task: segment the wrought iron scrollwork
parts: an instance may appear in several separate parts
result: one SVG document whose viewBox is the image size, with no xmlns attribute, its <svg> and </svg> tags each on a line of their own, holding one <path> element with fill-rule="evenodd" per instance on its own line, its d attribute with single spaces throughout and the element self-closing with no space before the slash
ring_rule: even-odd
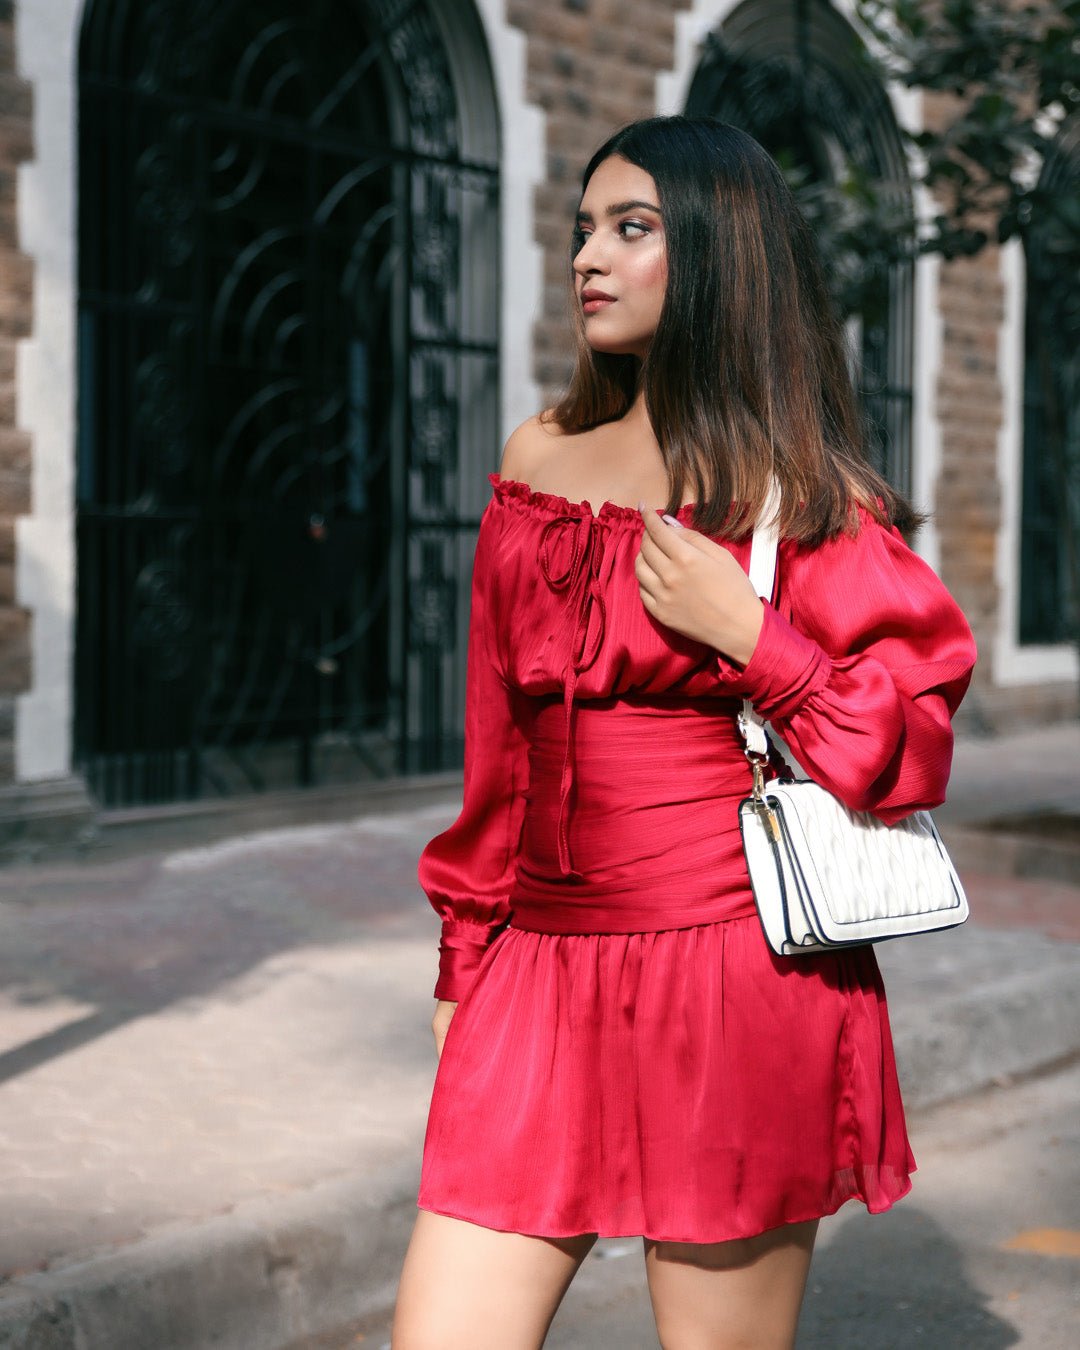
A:
<svg viewBox="0 0 1080 1350">
<path fill-rule="evenodd" d="M 132 632 L 135 648 L 143 657 L 141 664 L 149 678 L 163 682 L 175 681 L 189 670 L 193 654 L 190 639 L 194 623 L 194 615 L 186 590 L 185 578 L 178 566 L 164 561 L 156 561 L 144 567 L 136 576 L 134 586 L 135 603 Z"/>
<path fill-rule="evenodd" d="M 497 410 L 495 290 L 469 260 L 487 261 L 498 202 L 496 165 L 462 160 L 456 80 L 429 0 L 150 0 L 126 6 L 90 0 L 81 45 L 78 758 L 105 802 L 156 800 L 454 763 L 460 743 L 446 733 L 447 688 L 461 678 L 460 595 L 469 582 L 461 543 L 471 527 L 456 481 L 463 427 L 481 439 L 467 453 L 485 463 L 494 444 Z"/>
</svg>

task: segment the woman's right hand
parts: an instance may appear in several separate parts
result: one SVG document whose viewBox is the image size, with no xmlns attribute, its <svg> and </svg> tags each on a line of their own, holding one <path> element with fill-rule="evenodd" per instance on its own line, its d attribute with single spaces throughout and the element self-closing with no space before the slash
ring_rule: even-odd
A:
<svg viewBox="0 0 1080 1350">
<path fill-rule="evenodd" d="M 438 1000 L 432 1022 L 432 1028 L 436 1043 L 437 1055 L 441 1060 L 441 1055 L 448 1028 L 457 1006 L 457 1001 Z"/>
</svg>

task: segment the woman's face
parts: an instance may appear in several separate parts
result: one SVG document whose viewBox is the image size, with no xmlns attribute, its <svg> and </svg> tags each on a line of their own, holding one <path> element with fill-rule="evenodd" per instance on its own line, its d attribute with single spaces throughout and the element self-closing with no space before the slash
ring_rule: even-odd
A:
<svg viewBox="0 0 1080 1350">
<path fill-rule="evenodd" d="M 656 330 L 664 300 L 667 278 L 666 247 L 658 193 L 651 175 L 617 155 L 604 159 L 591 176 L 579 208 L 575 234 L 577 249 L 574 259 L 575 291 L 584 315 L 586 340 L 595 351 L 644 357 Z"/>
</svg>

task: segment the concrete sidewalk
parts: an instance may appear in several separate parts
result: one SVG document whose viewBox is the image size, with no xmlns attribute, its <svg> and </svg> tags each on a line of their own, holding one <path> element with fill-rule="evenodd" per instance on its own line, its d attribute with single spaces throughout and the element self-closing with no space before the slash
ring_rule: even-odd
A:
<svg viewBox="0 0 1080 1350">
<path fill-rule="evenodd" d="M 418 1161 L 435 1059 L 429 1029 L 437 924 L 414 879 L 418 850 L 457 813 L 455 800 L 412 806 L 399 794 L 392 814 L 274 830 L 210 844 L 0 871 L 0 1347 L 11 1350 L 282 1350 L 362 1317 L 390 1299 L 414 1208 Z M 975 919 L 962 931 L 880 947 L 906 1100 L 916 1110 L 1011 1075 L 1031 1073 L 1080 1052 L 1080 855 L 1059 844 L 1041 878 L 1042 845 L 972 828 L 979 821 L 1043 808 L 1080 814 L 1080 726 L 1070 724 L 1025 736 L 958 744 L 949 805 L 937 814 L 963 869 Z"/>
</svg>

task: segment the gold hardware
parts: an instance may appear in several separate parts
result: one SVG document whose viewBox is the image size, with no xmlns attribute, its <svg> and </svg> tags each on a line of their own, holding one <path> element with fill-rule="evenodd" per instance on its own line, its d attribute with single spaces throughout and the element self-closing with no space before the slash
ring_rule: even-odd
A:
<svg viewBox="0 0 1080 1350">
<path fill-rule="evenodd" d="M 775 813 L 765 798 L 764 768 L 768 763 L 768 759 L 757 755 L 746 749 L 745 755 L 751 767 L 753 776 L 752 797 L 755 808 L 763 815 L 772 840 L 778 844 L 781 838 L 779 826 Z"/>
<path fill-rule="evenodd" d="M 745 755 L 752 768 L 753 778 L 752 795 L 755 801 L 759 802 L 763 800 L 764 792 L 764 767 L 768 763 L 767 759 L 757 755 L 746 749 Z"/>
<path fill-rule="evenodd" d="M 766 822 L 774 843 L 780 844 L 780 832 L 775 813 L 763 800 L 762 805 L 763 812 L 766 818 Z"/>
</svg>

